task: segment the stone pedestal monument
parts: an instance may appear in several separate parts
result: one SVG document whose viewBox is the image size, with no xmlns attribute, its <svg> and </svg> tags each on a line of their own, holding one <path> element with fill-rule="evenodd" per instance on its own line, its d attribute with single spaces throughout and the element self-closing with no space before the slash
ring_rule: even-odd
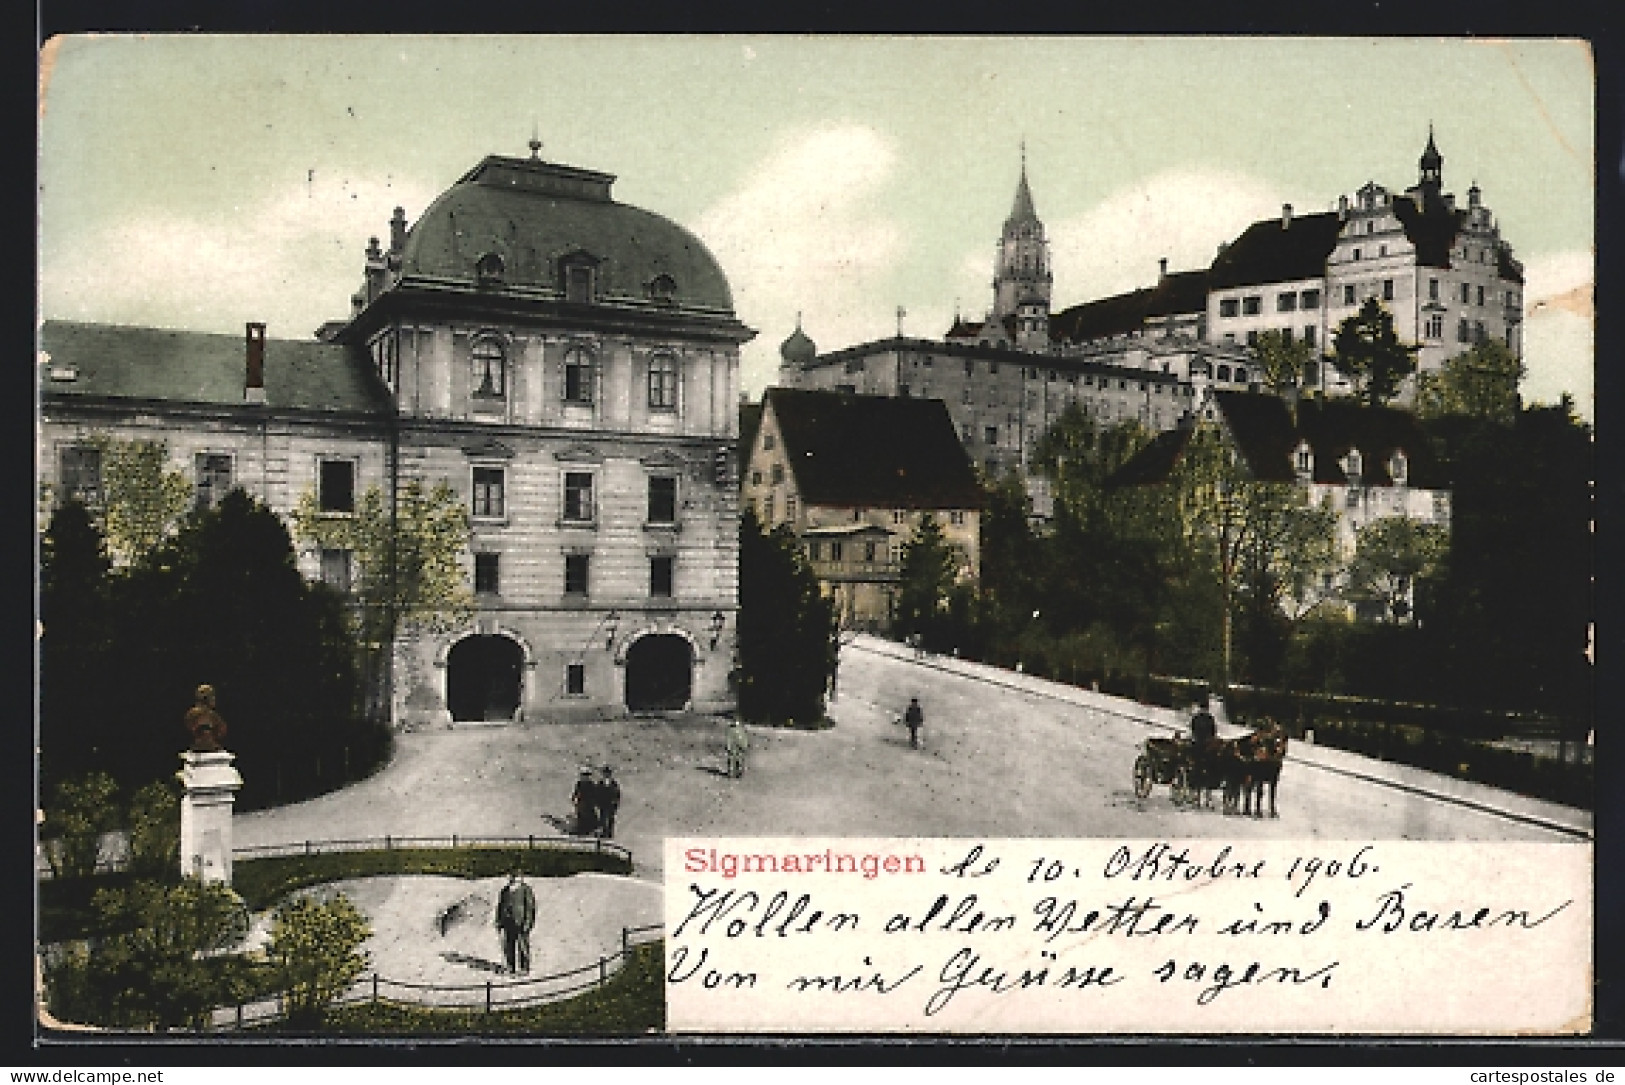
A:
<svg viewBox="0 0 1625 1085">
<path fill-rule="evenodd" d="M 199 686 L 194 707 L 188 711 L 185 722 L 192 735 L 192 747 L 181 754 L 182 768 L 178 774 L 184 787 L 181 809 L 180 856 L 181 875 L 199 877 L 202 881 L 232 883 L 232 816 L 236 792 L 243 781 L 233 766 L 234 756 L 220 745 L 227 729 L 224 721 L 214 709 L 214 692 L 210 685 Z"/>
</svg>

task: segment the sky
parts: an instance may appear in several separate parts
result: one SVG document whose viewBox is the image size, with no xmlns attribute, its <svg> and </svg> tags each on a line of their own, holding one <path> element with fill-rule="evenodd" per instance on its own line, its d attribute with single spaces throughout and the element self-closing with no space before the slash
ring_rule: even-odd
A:
<svg viewBox="0 0 1625 1085">
<path fill-rule="evenodd" d="M 1593 417 L 1593 67 L 1587 45 L 1565 40 L 1169 38 L 553 37 L 378 37 L 153 35 L 54 38 L 40 58 L 40 311 L 46 317 L 239 333 L 246 321 L 266 321 L 273 338 L 308 338 L 322 322 L 347 316 L 369 236 L 384 236 L 395 205 L 411 220 L 487 153 L 523 156 L 534 133 L 546 159 L 616 174 L 615 198 L 673 218 L 706 242 L 730 279 L 739 318 L 759 333 L 743 350 L 743 387 L 754 395 L 774 379 L 780 345 L 800 320 L 822 351 L 895 334 L 940 338 L 957 312 L 978 320 L 990 305 L 994 251 L 1025 157 L 1035 204 L 1051 240 L 1055 309 L 1154 283 L 1160 256 L 1176 271 L 1207 266 L 1220 244 L 1290 202 L 1298 212 L 1324 210 L 1371 179 L 1396 191 L 1413 184 L 1430 123 L 1444 160 L 1444 186 L 1462 201 L 1474 181 L 1526 269 L 1526 400 L 1552 403 L 1567 391 L 1584 417 Z"/>
</svg>

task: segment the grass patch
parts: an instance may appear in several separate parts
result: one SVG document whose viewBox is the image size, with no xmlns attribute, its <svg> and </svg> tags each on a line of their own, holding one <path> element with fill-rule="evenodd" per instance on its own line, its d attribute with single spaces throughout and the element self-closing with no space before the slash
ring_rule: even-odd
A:
<svg viewBox="0 0 1625 1085">
<path fill-rule="evenodd" d="M 324 853 L 244 860 L 234 863 L 233 886 L 252 910 L 263 910 L 293 891 L 315 885 L 363 877 L 394 875 L 439 875 L 474 879 L 496 877 L 516 869 L 531 877 L 562 877 L 584 872 L 630 874 L 631 862 L 617 853 L 542 848 L 474 846 L 454 848 L 416 848 Z"/>
<path fill-rule="evenodd" d="M 484 1013 L 480 1011 L 437 1009 L 382 1002 L 347 1005 L 329 1010 L 321 1034 L 372 1035 L 481 1035 L 514 1034 L 557 1036 L 622 1036 L 664 1032 L 665 1025 L 663 941 L 632 948 L 624 967 L 603 986 L 575 997 L 523 1009 Z"/>
</svg>

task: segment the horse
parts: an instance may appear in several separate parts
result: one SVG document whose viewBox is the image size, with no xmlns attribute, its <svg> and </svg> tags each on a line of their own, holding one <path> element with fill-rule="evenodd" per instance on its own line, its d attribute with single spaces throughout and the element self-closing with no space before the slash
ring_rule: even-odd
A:
<svg viewBox="0 0 1625 1085">
<path fill-rule="evenodd" d="M 1194 802 L 1200 808 L 1212 808 L 1212 791 L 1218 789 L 1221 794 L 1221 808 L 1226 815 L 1235 813 L 1241 797 L 1246 793 L 1253 759 L 1252 734 L 1233 739 L 1215 738 L 1192 750 L 1191 790 Z"/>
<path fill-rule="evenodd" d="M 1284 729 L 1275 721 L 1267 719 L 1249 738 L 1253 739 L 1247 787 L 1242 813 L 1258 818 L 1263 817 L 1263 795 L 1267 785 L 1269 793 L 1269 817 L 1278 818 L 1276 801 L 1279 776 L 1288 748 L 1288 737 Z"/>
</svg>

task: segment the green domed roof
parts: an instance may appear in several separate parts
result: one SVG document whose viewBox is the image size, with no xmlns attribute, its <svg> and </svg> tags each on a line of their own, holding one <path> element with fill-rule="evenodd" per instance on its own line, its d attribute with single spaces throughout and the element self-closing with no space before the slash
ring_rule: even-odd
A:
<svg viewBox="0 0 1625 1085">
<path fill-rule="evenodd" d="M 786 363 L 801 365 L 809 364 L 816 359 L 817 351 L 815 343 L 803 332 L 799 319 L 793 333 L 782 342 L 779 353 Z"/>
<path fill-rule="evenodd" d="M 410 230 L 400 259 L 401 280 L 438 280 L 466 286 L 480 285 L 522 292 L 563 293 L 563 266 L 576 259 L 596 266 L 596 301 L 733 313 L 731 291 L 719 264 L 697 237 L 662 216 L 614 201 L 609 195 L 614 176 L 533 159 L 489 156 L 433 202 Z"/>
</svg>

